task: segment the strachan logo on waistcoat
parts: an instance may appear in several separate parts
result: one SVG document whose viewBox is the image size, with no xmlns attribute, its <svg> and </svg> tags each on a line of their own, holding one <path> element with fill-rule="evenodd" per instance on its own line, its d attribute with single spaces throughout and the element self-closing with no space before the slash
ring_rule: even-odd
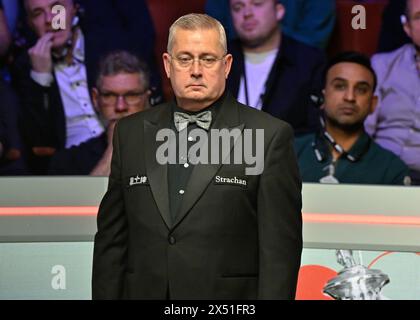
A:
<svg viewBox="0 0 420 320">
<path fill-rule="evenodd" d="M 230 185 L 247 186 L 247 181 L 244 179 L 237 178 L 236 176 L 231 178 L 216 176 L 215 179 L 215 184 L 226 184 Z"/>
</svg>

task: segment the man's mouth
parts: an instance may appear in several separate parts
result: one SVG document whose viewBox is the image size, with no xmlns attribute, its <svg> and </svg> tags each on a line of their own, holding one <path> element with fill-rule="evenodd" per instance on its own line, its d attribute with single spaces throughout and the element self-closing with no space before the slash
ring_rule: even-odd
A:
<svg viewBox="0 0 420 320">
<path fill-rule="evenodd" d="M 257 26 L 258 25 L 257 21 L 248 21 L 250 22 L 246 22 L 242 24 L 242 29 L 249 32 L 254 30 Z"/>
<path fill-rule="evenodd" d="M 191 84 L 186 87 L 188 88 L 205 88 L 205 85 L 201 84 Z"/>
<path fill-rule="evenodd" d="M 339 109 L 344 115 L 353 115 L 357 111 L 355 107 L 349 106 L 344 106 Z"/>
<path fill-rule="evenodd" d="M 59 33 L 65 30 L 59 29 L 50 29 L 46 31 L 48 32 L 46 33 L 50 33 L 54 34 Z"/>
</svg>

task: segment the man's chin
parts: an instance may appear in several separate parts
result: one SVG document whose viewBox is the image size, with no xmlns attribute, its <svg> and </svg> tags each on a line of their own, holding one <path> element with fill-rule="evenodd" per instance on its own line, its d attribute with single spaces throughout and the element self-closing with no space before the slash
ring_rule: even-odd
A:
<svg viewBox="0 0 420 320">
<path fill-rule="evenodd" d="M 261 38 L 259 37 L 248 35 L 241 39 L 244 46 L 250 48 L 256 48 L 260 46 L 262 42 Z"/>
<path fill-rule="evenodd" d="M 205 100 L 207 99 L 207 95 L 202 91 L 190 91 L 192 92 L 188 92 L 185 96 L 185 98 L 189 99 L 194 100 L 200 101 Z"/>
<path fill-rule="evenodd" d="M 351 133 L 358 132 L 364 128 L 364 126 L 363 122 L 357 121 L 349 122 L 351 121 L 345 122 L 347 121 L 344 121 L 339 123 L 336 126 L 345 131 L 349 133 Z"/>
<path fill-rule="evenodd" d="M 69 35 L 62 32 L 56 32 L 54 35 L 52 47 L 55 50 L 59 50 L 66 46 L 70 38 L 70 36 Z"/>
</svg>

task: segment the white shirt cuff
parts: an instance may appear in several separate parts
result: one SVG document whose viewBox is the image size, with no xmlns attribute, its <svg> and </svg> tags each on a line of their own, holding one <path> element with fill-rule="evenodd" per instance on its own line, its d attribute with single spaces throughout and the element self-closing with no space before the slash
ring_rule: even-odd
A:
<svg viewBox="0 0 420 320">
<path fill-rule="evenodd" d="M 31 71 L 30 75 L 33 80 L 40 85 L 45 87 L 49 87 L 54 80 L 54 79 L 51 73 L 42 73 L 31 70 Z"/>
</svg>

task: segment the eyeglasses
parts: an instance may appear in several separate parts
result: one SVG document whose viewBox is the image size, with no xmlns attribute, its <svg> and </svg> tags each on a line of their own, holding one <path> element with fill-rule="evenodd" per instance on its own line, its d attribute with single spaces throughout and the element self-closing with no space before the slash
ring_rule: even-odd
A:
<svg viewBox="0 0 420 320">
<path fill-rule="evenodd" d="M 175 57 L 171 55 L 171 58 L 175 60 L 178 65 L 179 66 L 183 68 L 187 68 L 191 67 L 193 63 L 197 60 L 198 60 L 199 64 L 204 67 L 206 68 L 210 68 L 214 66 L 217 62 L 222 60 L 227 56 L 225 55 L 220 58 L 215 57 L 211 56 L 207 56 L 196 58 L 194 58 L 188 55 L 184 55 L 177 57 Z"/>
<path fill-rule="evenodd" d="M 124 102 L 129 105 L 134 105 L 140 102 L 142 97 L 148 90 L 145 90 L 141 92 L 131 92 L 121 95 L 111 92 L 99 92 L 99 93 L 104 104 L 111 105 L 115 105 L 118 101 L 120 97 L 122 97 Z"/>
</svg>

